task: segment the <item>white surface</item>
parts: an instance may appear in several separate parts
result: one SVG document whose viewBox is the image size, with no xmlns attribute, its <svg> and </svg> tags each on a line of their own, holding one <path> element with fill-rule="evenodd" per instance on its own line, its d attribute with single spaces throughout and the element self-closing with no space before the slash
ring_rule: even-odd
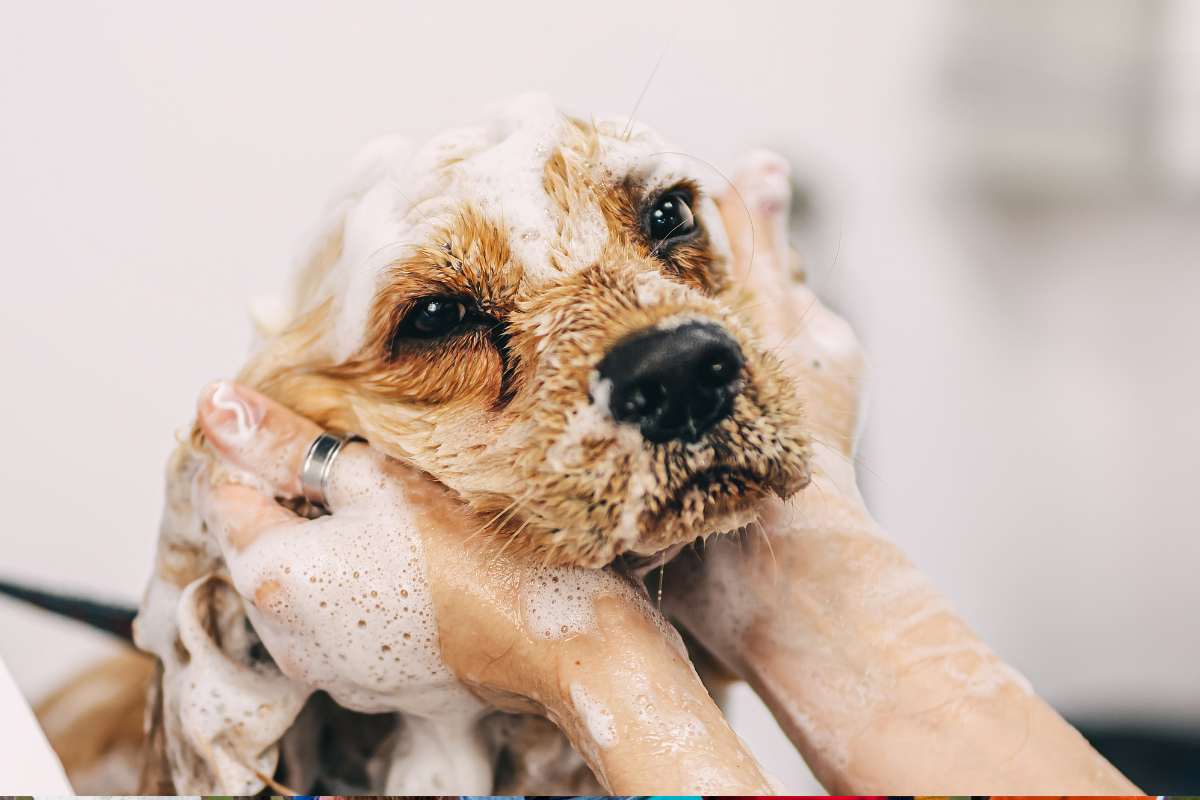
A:
<svg viewBox="0 0 1200 800">
<path fill-rule="evenodd" d="M 48 743 L 31 710 L 2 660 L 0 658 L 0 782 L 4 791 L 13 794 L 41 794 L 68 795 L 73 793 L 60 763 Z"/>
<path fill-rule="evenodd" d="M 1195 719 L 1200 712 L 1199 539 L 1193 501 L 1200 447 L 1199 269 L 1196 207 L 1168 208 L 1134 198 L 1127 207 L 1030 223 L 1018 236 L 974 221 L 954 194 L 953 129 L 946 118 L 947 52 L 961 5 L 945 0 L 708 4 L 262 3 L 165 4 L 138 0 L 119 4 L 49 2 L 0 5 L 0 210 L 6 290 L 0 304 L 6 450 L 21 457 L 0 460 L 0 495 L 6 512 L 0 570 L 136 600 L 147 575 L 160 505 L 162 464 L 203 383 L 235 371 L 250 337 L 245 311 L 251 297 L 275 290 L 292 251 L 356 148 L 378 133 L 401 130 L 420 136 L 460 122 L 498 96 L 541 87 L 578 112 L 629 112 L 662 52 L 667 52 L 637 115 L 704 159 L 727 169 L 739 153 L 761 144 L 781 149 L 817 189 L 822 225 L 805 244 L 814 283 L 854 317 L 875 368 L 863 483 L 878 516 L 980 631 L 1052 701 L 1073 712 L 1134 711 Z M 108 646 L 102 638 L 2 603 L 0 649 L 25 691 L 37 696 Z M 752 705 L 733 716 L 788 790 L 808 791 L 804 768 Z M 1194 162 L 1195 81 L 1171 81 L 1169 139 L 1181 169 Z M 1197 64 L 1195 13 L 1171 25 L 1172 64 Z"/>
</svg>

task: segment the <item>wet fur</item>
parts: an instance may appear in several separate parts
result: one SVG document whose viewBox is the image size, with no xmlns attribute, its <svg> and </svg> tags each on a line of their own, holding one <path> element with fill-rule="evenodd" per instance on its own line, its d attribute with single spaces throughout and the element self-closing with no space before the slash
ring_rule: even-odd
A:
<svg viewBox="0 0 1200 800">
<path fill-rule="evenodd" d="M 571 120 L 567 139 L 545 162 L 542 185 L 558 212 L 557 227 L 563 236 L 584 209 L 599 209 L 609 237 L 595 263 L 573 272 L 558 267 L 553 278 L 530 277 L 498 223 L 474 205 L 464 203 L 391 266 L 373 302 L 361 345 L 345 359 L 332 359 L 320 344 L 329 337 L 334 298 L 322 297 L 319 277 L 341 254 L 332 240 L 306 270 L 299 306 L 308 309 L 252 359 L 239 378 L 327 428 L 357 433 L 390 455 L 417 466 L 454 490 L 472 508 L 494 521 L 496 535 L 521 533 L 512 544 L 541 553 L 552 563 L 602 566 L 626 550 L 648 553 L 743 523 L 752 502 L 770 492 L 787 496 L 807 483 L 806 441 L 794 386 L 746 323 L 730 310 L 738 301 L 723 254 L 714 249 L 707 229 L 668 252 L 657 252 L 641 233 L 640 213 L 655 191 L 631 178 L 606 176 L 592 165 L 603 138 L 596 128 Z M 718 322 L 737 339 L 747 357 L 744 385 L 730 418 L 698 444 L 669 443 L 650 446 L 616 426 L 582 430 L 594 366 L 621 337 L 681 317 Z M 500 321 L 496 330 L 480 329 L 445 343 L 394 343 L 395 328 L 419 297 L 441 294 L 469 298 Z M 635 520 L 626 519 L 633 504 L 640 506 Z M 560 250 L 550 247 L 552 268 Z M 699 196 L 695 181 L 684 182 Z"/>
<path fill-rule="evenodd" d="M 407 243 L 380 275 L 356 344 L 346 353 L 336 347 L 341 300 L 332 277 L 346 254 L 347 233 L 337 219 L 323 231 L 295 282 L 291 318 L 265 338 L 238 378 L 326 428 L 362 434 L 375 447 L 424 471 L 451 489 L 490 524 L 487 532 L 554 563 L 602 566 L 624 552 L 649 554 L 745 523 L 756 500 L 770 493 L 787 496 L 807 484 L 807 443 L 795 387 L 735 309 L 746 302 L 730 280 L 727 247 L 711 202 L 697 235 L 665 252 L 645 239 L 640 222 L 645 205 L 663 186 L 649 185 L 642 175 L 607 172 L 600 163 L 606 147 L 628 142 L 624 124 L 600 125 L 565 119 L 558 142 L 545 157 L 540 183 L 555 221 L 544 264 L 524 264 L 502 219 L 472 198 L 434 205 L 421 239 Z M 634 428 L 614 424 L 593 401 L 595 364 L 626 334 L 694 317 L 719 324 L 737 340 L 747 360 L 742 387 L 731 416 L 697 443 L 648 445 Z M 499 759 L 498 790 L 572 793 L 596 788 L 557 730 L 540 718 L 500 716 L 489 722 Z M 177 589 L 225 567 L 191 510 L 191 480 L 206 459 L 203 439 L 195 429 L 172 458 L 155 578 Z M 173 771 L 201 784 L 212 780 L 200 755 L 189 750 L 165 700 L 162 670 L 150 683 L 149 744 L 142 789 L 163 791 Z M 396 326 L 419 297 L 448 294 L 468 298 L 501 323 L 436 344 L 395 341 Z M 594 259 L 580 266 L 573 246 L 599 218 L 607 234 Z M 430 184 L 448 185 L 473 153 L 457 151 L 436 162 Z M 674 183 L 701 192 L 692 176 L 680 176 Z M 283 746 L 284 775 L 296 732 Z M 220 646 L 222 629 L 214 610 L 213 637 Z"/>
</svg>

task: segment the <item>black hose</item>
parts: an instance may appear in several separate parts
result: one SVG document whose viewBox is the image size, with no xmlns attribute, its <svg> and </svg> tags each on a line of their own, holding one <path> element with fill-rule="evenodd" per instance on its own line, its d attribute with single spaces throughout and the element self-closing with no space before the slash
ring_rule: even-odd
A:
<svg viewBox="0 0 1200 800">
<path fill-rule="evenodd" d="M 136 607 L 101 602 L 64 594 L 58 594 L 20 585 L 0 578 L 0 594 L 20 600 L 47 611 L 82 623 L 115 636 L 127 642 L 132 642 L 133 636 L 132 625 L 137 613 Z"/>
</svg>

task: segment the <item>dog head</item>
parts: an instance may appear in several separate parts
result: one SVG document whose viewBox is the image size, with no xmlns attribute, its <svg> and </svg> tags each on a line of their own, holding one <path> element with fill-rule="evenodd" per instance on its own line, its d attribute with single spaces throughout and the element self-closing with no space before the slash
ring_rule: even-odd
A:
<svg viewBox="0 0 1200 800">
<path fill-rule="evenodd" d="M 581 122 L 559 112 L 544 98 L 527 95 L 497 110 L 484 124 L 446 132 L 415 153 L 396 140 L 376 143 L 363 154 L 297 279 L 291 308 L 249 363 L 241 378 L 328 428 L 358 433 L 381 450 L 425 471 L 455 492 L 516 546 L 537 549 L 551 562 L 598 566 L 625 552 L 645 555 L 747 522 L 755 500 L 769 494 L 788 496 L 808 482 L 806 446 L 795 387 L 737 312 L 726 234 L 714 203 L 702 189 L 696 162 L 670 151 L 652 132 L 620 121 Z"/>
</svg>

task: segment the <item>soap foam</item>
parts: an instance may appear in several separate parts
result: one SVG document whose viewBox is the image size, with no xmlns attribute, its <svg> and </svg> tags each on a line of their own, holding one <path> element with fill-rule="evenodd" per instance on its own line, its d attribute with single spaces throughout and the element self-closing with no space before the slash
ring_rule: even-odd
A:
<svg viewBox="0 0 1200 800">
<path fill-rule="evenodd" d="M 506 233 L 511 250 L 529 280 L 553 280 L 591 265 L 599 258 L 610 232 L 599 206 L 574 208 L 569 219 L 563 220 L 542 186 L 545 165 L 559 148 L 571 123 L 546 95 L 533 93 L 518 96 L 491 109 L 484 121 L 445 132 L 414 152 L 404 141 L 391 139 L 368 146 L 338 202 L 331 206 L 314 250 L 339 226 L 343 229 L 341 256 L 327 278 L 321 297 L 336 300 L 335 338 L 328 346 L 334 359 L 346 358 L 360 344 L 372 301 L 388 270 L 437 226 L 446 224 L 463 205 L 476 205 Z M 664 141 L 641 125 L 628 126 L 625 119 L 600 119 L 594 122 L 602 140 L 594 161 L 584 165 L 601 188 L 631 178 L 653 191 L 695 177 L 697 162 L 670 150 Z M 707 196 L 693 210 L 712 234 L 719 259 L 728 257 L 728 249 L 717 207 Z"/>
<path fill-rule="evenodd" d="M 188 658 L 173 671 L 174 692 L 172 706 L 177 709 L 181 730 L 190 745 L 215 771 L 217 784 L 237 793 L 255 792 L 261 783 L 260 774 L 273 774 L 278 757 L 277 742 L 297 716 L 311 690 L 292 681 L 268 665 L 251 665 L 246 657 L 247 642 L 222 641 L 220 645 L 210 636 L 208 615 L 223 608 L 228 617 L 218 628 L 227 636 L 244 632 L 244 627 L 228 623 L 241 619 L 241 601 L 222 579 L 210 576 L 193 581 L 180 596 L 178 609 L 179 636 Z M 227 595 L 223 602 L 215 600 L 219 592 Z"/>
<path fill-rule="evenodd" d="M 570 699 L 577 713 L 584 723 L 587 731 L 593 742 L 601 748 L 610 748 L 617 742 L 616 730 L 612 714 L 590 695 L 584 687 L 577 683 L 571 683 L 569 691 Z"/>
<path fill-rule="evenodd" d="M 601 596 L 618 596 L 636 603 L 649 613 L 645 592 L 609 569 L 598 570 L 573 567 L 547 567 L 538 569 L 521 585 L 520 600 L 525 626 L 532 636 L 548 639 L 567 638 L 594 630 L 595 625 L 594 603 Z"/>
<path fill-rule="evenodd" d="M 309 522 L 296 529 L 267 532 L 240 556 L 227 553 L 231 574 L 240 594 L 256 600 L 247 610 L 263 641 L 283 668 L 294 679 L 329 692 L 341 705 L 364 712 L 403 711 L 410 713 L 479 715 L 483 707 L 457 680 L 441 659 L 432 599 L 424 568 L 421 540 L 401 489 L 380 486 L 363 461 L 346 461 L 337 476 L 344 485 L 366 487 L 358 498 L 351 498 L 351 510 Z"/>
</svg>

